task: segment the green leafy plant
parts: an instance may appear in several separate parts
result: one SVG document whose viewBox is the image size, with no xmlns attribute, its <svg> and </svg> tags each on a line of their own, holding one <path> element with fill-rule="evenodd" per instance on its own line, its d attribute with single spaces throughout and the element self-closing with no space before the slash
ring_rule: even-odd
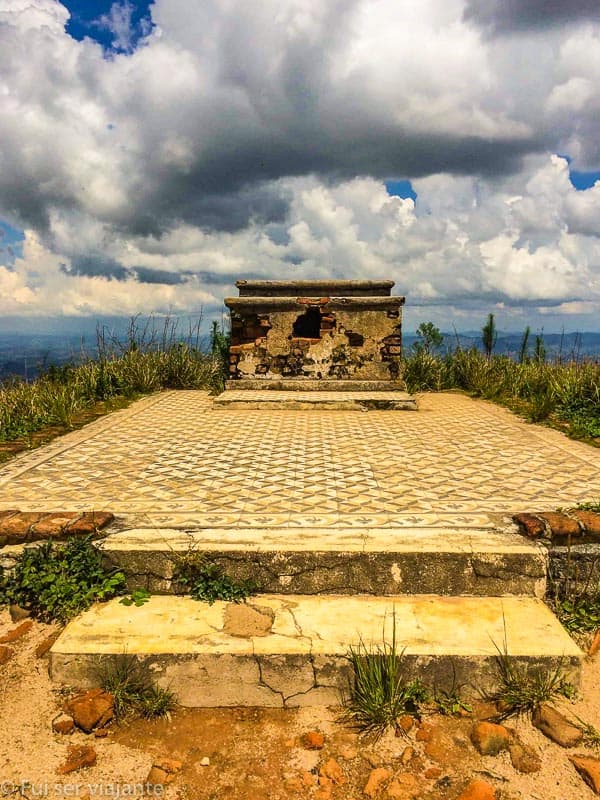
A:
<svg viewBox="0 0 600 800">
<path fill-rule="evenodd" d="M 96 669 L 98 681 L 102 689 L 111 693 L 114 698 L 114 712 L 117 720 L 136 715 L 148 718 L 169 716 L 176 706 L 176 695 L 167 689 L 157 686 L 148 665 L 130 654 L 123 654 L 113 658 L 102 660 Z"/>
<path fill-rule="evenodd" d="M 124 596 L 119 602 L 125 606 L 130 606 L 135 605 L 136 607 L 140 607 L 150 600 L 151 594 L 146 588 L 137 588 L 128 595 Z"/>
<path fill-rule="evenodd" d="M 350 646 L 347 657 L 352 667 L 353 677 L 347 696 L 343 698 L 344 710 L 342 716 L 344 720 L 356 726 L 363 732 L 378 738 L 390 727 L 396 727 L 398 718 L 403 714 L 418 714 L 419 707 L 428 700 L 428 691 L 419 679 L 407 680 L 403 673 L 404 651 L 398 652 L 396 633 L 395 612 L 392 616 L 392 642 L 385 642 L 385 629 L 382 644 L 368 646 L 361 637 L 357 646 Z"/>
<path fill-rule="evenodd" d="M 600 500 L 593 502 L 586 502 L 578 503 L 575 507 L 575 509 L 579 510 L 592 511 L 590 512 L 600 513 Z"/>
<path fill-rule="evenodd" d="M 587 597 L 583 596 L 570 599 L 555 600 L 553 604 L 553 609 L 556 614 L 563 625 L 570 633 L 590 633 L 594 632 L 600 628 L 600 597 Z"/>
<path fill-rule="evenodd" d="M 212 604 L 218 600 L 233 602 L 241 602 L 257 592 L 257 586 L 251 580 L 237 581 L 226 574 L 222 566 L 209 558 L 208 554 L 192 550 L 177 559 L 174 580 L 183 593 L 190 594 L 192 598 Z"/>
<path fill-rule="evenodd" d="M 39 546 L 26 548 L 19 557 L 14 568 L 0 580 L 0 602 L 17 604 L 31 611 L 34 616 L 44 621 L 65 621 L 90 607 L 94 601 L 108 599 L 119 593 L 125 585 L 125 576 L 121 571 L 104 569 L 101 555 L 91 542 L 91 537 L 68 539 L 65 543 L 55 544 L 49 541 Z"/>
</svg>

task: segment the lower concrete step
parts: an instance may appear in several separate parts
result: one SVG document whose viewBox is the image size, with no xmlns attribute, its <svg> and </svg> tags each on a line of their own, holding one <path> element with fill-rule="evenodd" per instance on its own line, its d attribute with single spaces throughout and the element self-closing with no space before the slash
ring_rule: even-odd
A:
<svg viewBox="0 0 600 800">
<path fill-rule="evenodd" d="M 349 392 L 360 391 L 364 392 L 379 391 L 405 391 L 405 386 L 402 381 L 337 379 L 293 378 L 288 377 L 279 379 L 245 378 L 225 381 L 225 388 L 230 390 L 279 391 L 337 391 Z"/>
<path fill-rule="evenodd" d="M 477 595 L 481 596 L 522 595 L 544 596 L 546 584 L 546 549 L 516 534 L 498 530 L 463 528 L 206 528 L 189 532 L 173 529 L 138 528 L 112 534 L 99 543 L 107 562 L 125 572 L 130 590 L 141 586 L 154 593 L 173 592 L 173 577 L 180 562 L 190 553 L 205 553 L 235 580 L 253 580 L 262 592 L 298 594 L 326 593 L 387 595 L 406 594 Z"/>
<path fill-rule="evenodd" d="M 347 649 L 363 641 L 368 648 L 390 641 L 394 625 L 398 650 L 403 652 L 403 667 L 407 680 L 418 675 L 426 684 L 450 691 L 460 689 L 464 697 L 474 697 L 499 685 L 498 654 L 503 653 L 515 664 L 553 672 L 559 666 L 574 685 L 578 685 L 583 655 L 542 601 L 534 598 L 462 598 L 427 595 L 390 597 L 262 595 L 245 604 L 218 602 L 211 606 L 185 597 L 154 596 L 142 607 L 126 607 L 117 600 L 97 605 L 68 625 L 50 651 L 50 670 L 53 681 L 84 688 L 96 684 L 99 664 L 126 654 L 147 662 L 159 684 L 176 692 L 180 704 L 191 707 L 248 706 L 279 707 L 337 705 L 353 679 Z"/>
<path fill-rule="evenodd" d="M 228 389 L 213 399 L 213 407 L 218 408 L 243 409 L 324 410 L 404 410 L 417 411 L 416 399 L 405 391 L 324 391 L 232 390 Z"/>
</svg>

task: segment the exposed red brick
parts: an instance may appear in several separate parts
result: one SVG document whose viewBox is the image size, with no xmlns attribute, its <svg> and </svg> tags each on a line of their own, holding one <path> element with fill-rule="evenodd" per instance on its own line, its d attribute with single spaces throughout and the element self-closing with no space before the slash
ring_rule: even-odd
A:
<svg viewBox="0 0 600 800">
<path fill-rule="evenodd" d="M 546 521 L 551 531 L 551 535 L 552 539 L 560 539 L 570 537 L 582 537 L 582 531 L 577 521 L 559 512 L 545 512 L 538 515 Z"/>
<path fill-rule="evenodd" d="M 43 519 L 31 526 L 30 535 L 30 539 L 41 538 L 54 538 L 62 535 L 66 526 L 72 521 L 81 515 L 77 512 L 63 512 L 45 515 Z"/>
<path fill-rule="evenodd" d="M 65 531 L 66 535 L 85 535 L 92 534 L 111 523 L 115 519 L 112 513 L 104 511 L 96 511 L 94 512 L 86 512 L 66 526 Z"/>
<path fill-rule="evenodd" d="M 578 520 L 585 529 L 586 538 L 592 537 L 591 536 L 600 538 L 600 514 L 591 511 L 578 510 L 571 512 L 571 516 Z"/>
<path fill-rule="evenodd" d="M 0 519 L 0 535 L 6 536 L 9 543 L 16 544 L 26 540 L 27 536 L 32 525 L 38 522 L 43 518 L 44 514 L 35 512 L 19 512 L 11 516 Z"/>
<path fill-rule="evenodd" d="M 27 619 L 23 622 L 13 629 L 4 635 L 0 637 L 0 644 L 11 643 L 19 639 L 27 633 L 31 628 L 33 624 L 32 620 Z"/>
<path fill-rule="evenodd" d="M 521 527 L 521 531 L 531 538 L 542 536 L 545 534 L 546 530 L 544 523 L 538 516 L 528 513 L 521 513 L 513 515 L 513 521 Z"/>
</svg>

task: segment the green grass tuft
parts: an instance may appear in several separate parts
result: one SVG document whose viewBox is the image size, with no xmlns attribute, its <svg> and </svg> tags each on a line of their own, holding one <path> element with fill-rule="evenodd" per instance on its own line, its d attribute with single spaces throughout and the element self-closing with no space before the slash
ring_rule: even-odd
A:
<svg viewBox="0 0 600 800">
<path fill-rule="evenodd" d="M 114 696 L 114 714 L 118 721 L 130 716 L 140 716 L 146 718 L 168 717 L 176 706 L 176 696 L 168 690 L 157 686 L 147 664 L 138 661 L 134 655 L 123 654 L 113 659 L 102 660 L 97 668 L 97 675 L 100 687 Z"/>
<path fill-rule="evenodd" d="M 417 714 L 420 706 L 428 700 L 428 694 L 420 679 L 406 680 L 403 674 L 403 652 L 398 652 L 396 636 L 396 619 L 393 613 L 392 634 L 391 642 L 385 642 L 385 630 L 383 644 L 369 647 L 361 638 L 357 647 L 349 647 L 348 658 L 353 670 L 353 679 L 348 694 L 344 699 L 344 709 L 342 719 L 357 727 L 364 733 L 379 738 L 388 728 L 397 726 L 397 719 L 403 714 Z"/>
</svg>

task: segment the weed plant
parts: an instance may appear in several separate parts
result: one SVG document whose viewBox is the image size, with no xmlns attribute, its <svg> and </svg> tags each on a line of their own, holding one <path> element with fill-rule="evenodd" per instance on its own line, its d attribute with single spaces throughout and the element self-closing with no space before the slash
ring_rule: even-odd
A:
<svg viewBox="0 0 600 800">
<path fill-rule="evenodd" d="M 239 603 L 257 592 L 257 587 L 251 580 L 236 581 L 225 573 L 221 565 L 211 560 L 208 554 L 192 550 L 179 557 L 176 562 L 174 581 L 180 591 L 189 595 L 194 599 L 207 602 L 212 605 L 217 600 Z"/>
<path fill-rule="evenodd" d="M 514 661 L 509 655 L 505 638 L 503 650 L 495 645 L 498 653 L 496 660 L 499 682 L 498 688 L 494 693 L 486 695 L 486 699 L 496 702 L 504 709 L 500 715 L 502 719 L 515 714 L 533 713 L 542 703 L 552 701 L 559 697 L 572 698 L 576 692 L 573 686 L 567 679 L 563 667 L 559 664 L 552 670 Z"/>
<path fill-rule="evenodd" d="M 177 705 L 174 693 L 157 685 L 147 664 L 139 661 L 134 655 L 123 654 L 113 659 L 100 661 L 96 671 L 99 683 L 102 689 L 111 693 L 114 698 L 114 714 L 118 721 L 130 716 L 139 716 L 146 718 L 168 717 Z"/>
<path fill-rule="evenodd" d="M 16 604 L 31 611 L 34 616 L 44 621 L 55 621 L 64 622 L 89 608 L 94 601 L 108 599 L 121 592 L 126 582 L 123 573 L 115 570 L 107 571 L 102 565 L 102 556 L 88 538 L 71 538 L 61 545 L 48 541 L 39 546 L 25 548 L 13 569 L 0 577 L 0 604 Z"/>
<path fill-rule="evenodd" d="M 403 673 L 404 652 L 397 649 L 395 613 L 392 617 L 392 635 L 391 642 L 385 642 L 385 630 L 382 644 L 368 646 L 361 637 L 357 647 L 350 646 L 347 656 L 353 670 L 353 678 L 347 696 L 343 698 L 344 710 L 341 719 L 355 726 L 364 733 L 378 739 L 389 727 L 396 727 L 398 718 L 405 713 L 416 714 L 428 698 L 428 693 L 420 679 L 407 680 Z"/>
</svg>

